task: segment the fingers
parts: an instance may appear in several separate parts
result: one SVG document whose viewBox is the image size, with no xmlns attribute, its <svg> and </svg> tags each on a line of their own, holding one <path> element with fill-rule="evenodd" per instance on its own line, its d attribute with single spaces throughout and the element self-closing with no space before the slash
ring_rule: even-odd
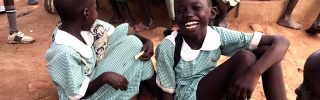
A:
<svg viewBox="0 0 320 100">
<path fill-rule="evenodd" d="M 251 97 L 251 92 L 247 92 L 250 90 L 246 89 L 237 87 L 232 87 L 234 88 L 231 88 L 227 91 L 229 92 L 227 96 L 228 96 L 228 99 L 241 100 L 250 99 Z M 250 94 L 250 98 L 249 96 Z"/>
<path fill-rule="evenodd" d="M 240 99 L 241 100 L 246 100 L 246 96 L 247 90 L 242 90 L 239 97 Z"/>
<path fill-rule="evenodd" d="M 128 87 L 128 83 L 127 85 L 124 81 L 122 84 L 122 85 L 124 89 L 124 90 L 121 91 L 126 91 Z"/>
<path fill-rule="evenodd" d="M 118 88 L 122 91 L 126 90 L 124 86 L 123 85 L 119 85 Z"/>
<path fill-rule="evenodd" d="M 129 84 L 128 80 L 125 78 L 124 77 L 124 82 L 125 84 Z"/>
<path fill-rule="evenodd" d="M 247 92 L 246 96 L 247 94 L 247 99 L 251 99 L 252 94 L 252 90 L 245 91 Z"/>
<path fill-rule="evenodd" d="M 151 58 L 154 54 L 152 50 L 145 50 L 145 52 L 142 56 L 141 55 L 139 59 L 143 61 L 147 61 L 151 59 Z"/>
<path fill-rule="evenodd" d="M 244 100 L 239 98 L 242 90 L 241 88 L 237 88 L 233 90 L 235 91 L 233 92 L 234 94 L 234 99 L 237 100 Z"/>
</svg>

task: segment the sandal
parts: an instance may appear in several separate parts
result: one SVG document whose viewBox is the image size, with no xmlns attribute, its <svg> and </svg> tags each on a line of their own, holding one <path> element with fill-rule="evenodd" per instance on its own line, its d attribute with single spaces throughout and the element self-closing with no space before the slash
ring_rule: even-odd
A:
<svg viewBox="0 0 320 100">
<path fill-rule="evenodd" d="M 305 31 L 310 35 L 317 35 L 315 34 L 320 33 L 320 29 L 312 29 L 310 28 Z"/>
<path fill-rule="evenodd" d="M 45 10 L 52 14 L 55 14 L 56 12 L 53 4 L 53 0 L 45 0 L 44 2 L 44 6 Z"/>
</svg>

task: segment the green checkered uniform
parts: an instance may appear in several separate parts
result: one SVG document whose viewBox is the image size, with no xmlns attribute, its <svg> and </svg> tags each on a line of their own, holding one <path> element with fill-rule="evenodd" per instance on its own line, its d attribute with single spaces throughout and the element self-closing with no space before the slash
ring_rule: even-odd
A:
<svg viewBox="0 0 320 100">
<path fill-rule="evenodd" d="M 105 55 L 105 58 L 99 65 L 95 66 L 96 60 L 96 54 L 92 51 L 94 55 L 90 58 L 85 60 L 94 68 L 93 73 L 88 76 L 91 82 L 92 81 L 105 72 L 115 72 L 119 74 L 124 76 L 129 82 L 128 88 L 126 91 L 114 90 L 110 85 L 106 84 L 86 99 L 103 100 L 127 100 L 135 96 L 139 91 L 139 86 L 141 81 L 148 79 L 153 75 L 154 71 L 151 61 L 145 61 L 135 60 L 134 56 L 139 53 L 143 45 L 137 37 L 133 36 L 127 36 L 128 30 L 128 24 L 122 24 L 117 27 L 114 32 L 108 40 L 108 44 Z M 73 96 L 79 94 L 79 89 L 84 80 L 86 76 L 82 74 L 82 69 L 85 65 L 80 59 L 81 55 L 71 47 L 66 45 L 59 45 L 53 41 L 52 45 L 46 53 L 46 57 L 49 63 L 48 66 L 48 70 L 51 76 L 54 83 L 58 89 L 59 99 L 64 100 L 70 99 L 66 96 Z M 107 29 L 112 25 L 98 20 L 94 23 L 101 24 Z"/>
<path fill-rule="evenodd" d="M 157 70 L 157 74 L 160 81 L 160 85 L 165 88 L 175 89 L 175 100 L 196 100 L 196 93 L 198 84 L 201 79 L 217 67 L 217 63 L 220 58 L 220 55 L 232 56 L 236 53 L 241 50 L 248 50 L 252 39 L 254 35 L 252 34 L 247 34 L 240 32 L 230 30 L 223 28 L 215 27 L 211 27 L 219 33 L 221 43 L 220 48 L 210 51 L 205 51 L 201 50 L 197 58 L 191 61 L 185 61 L 181 58 L 176 67 L 173 70 L 174 62 L 174 51 L 175 47 L 173 43 L 168 39 L 164 39 L 158 46 L 156 52 L 156 56 L 157 64 L 156 62 Z"/>
</svg>

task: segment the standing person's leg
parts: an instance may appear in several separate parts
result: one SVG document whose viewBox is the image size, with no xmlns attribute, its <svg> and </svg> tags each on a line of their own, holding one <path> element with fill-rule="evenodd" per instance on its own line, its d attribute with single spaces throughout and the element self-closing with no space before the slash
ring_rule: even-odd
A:
<svg viewBox="0 0 320 100">
<path fill-rule="evenodd" d="M 17 43 L 30 43 L 34 42 L 34 38 L 24 35 L 22 32 L 18 31 L 16 21 L 16 12 L 14 4 L 14 1 L 12 0 L 4 0 L 5 9 L 8 17 L 8 21 L 10 29 L 9 35 L 8 38 L 8 43 L 12 43 L 10 44 Z"/>
<path fill-rule="evenodd" d="M 316 33 L 320 33 L 320 12 L 317 18 L 310 27 L 310 28 L 306 30 L 310 35 L 315 35 Z"/>
<path fill-rule="evenodd" d="M 130 26 L 134 26 L 136 23 L 135 19 L 133 18 L 130 10 L 128 6 L 127 1 L 123 2 L 120 2 L 121 6 L 124 8 L 126 15 L 126 19 L 128 22 Z"/>
<path fill-rule="evenodd" d="M 286 94 L 284 82 L 282 71 L 282 67 L 280 62 L 278 63 L 277 63 L 271 67 L 262 74 L 262 78 L 263 86 L 265 94 L 267 100 L 286 100 Z M 256 50 L 252 52 L 256 55 L 256 56 L 258 59 L 268 50 L 269 46 L 265 46 L 264 47 L 260 47 Z"/>
<path fill-rule="evenodd" d="M 154 24 L 152 14 L 150 10 L 150 6 L 149 5 L 148 0 L 139 0 L 141 5 L 146 18 L 147 18 L 147 20 L 145 24 L 146 26 L 150 27 L 154 27 Z"/>
<path fill-rule="evenodd" d="M 290 28 L 294 29 L 299 30 L 302 28 L 302 25 L 301 25 L 296 22 L 292 20 L 291 19 L 291 15 L 293 10 L 298 2 L 298 0 L 289 0 L 289 1 L 284 13 L 283 13 L 278 22 L 279 25 Z"/>
<path fill-rule="evenodd" d="M 118 23 L 122 23 L 126 21 L 125 20 L 122 16 L 119 10 L 119 8 L 117 4 L 117 1 L 115 0 L 109 0 L 110 4 L 112 8 L 113 13 L 112 17 L 107 21 L 112 24 Z"/>
<path fill-rule="evenodd" d="M 169 15 L 169 16 L 172 20 L 171 26 L 171 30 L 178 30 L 178 28 L 177 24 L 175 20 L 174 5 L 174 0 L 165 0 L 167 8 Z"/>
</svg>

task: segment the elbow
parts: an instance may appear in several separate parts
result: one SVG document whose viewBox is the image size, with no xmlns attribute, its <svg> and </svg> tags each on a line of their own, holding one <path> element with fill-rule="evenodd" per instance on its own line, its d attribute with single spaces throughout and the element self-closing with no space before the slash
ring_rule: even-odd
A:
<svg viewBox="0 0 320 100">
<path fill-rule="evenodd" d="M 287 38 L 283 36 L 276 36 L 275 40 L 274 40 L 277 44 L 281 44 L 282 46 L 283 47 L 288 48 L 290 45 L 290 40 Z"/>
</svg>

